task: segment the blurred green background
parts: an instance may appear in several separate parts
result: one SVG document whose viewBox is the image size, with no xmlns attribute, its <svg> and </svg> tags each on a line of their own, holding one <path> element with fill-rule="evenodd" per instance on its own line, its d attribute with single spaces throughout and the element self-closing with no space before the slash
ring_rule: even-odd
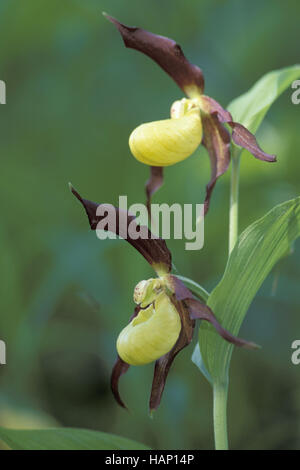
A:
<svg viewBox="0 0 300 470">
<path fill-rule="evenodd" d="M 127 141 L 131 131 L 140 123 L 167 117 L 171 103 L 183 95 L 174 82 L 145 56 L 124 48 L 118 33 L 100 14 L 104 10 L 123 21 L 177 39 L 191 61 L 201 66 L 206 76 L 206 92 L 226 106 L 230 100 L 244 92 L 267 71 L 299 63 L 299 26 L 300 2 L 290 0 L 188 0 L 130 0 L 50 0 L 0 0 L 0 79 L 7 83 L 7 104 L 0 107 L 1 194 L 0 255 L 0 338 L 7 342 L 7 365 L 0 367 L 0 425 L 18 427 L 62 425 L 97 429 L 126 436 L 160 449 L 204 449 L 213 447 L 212 398 L 210 387 L 191 361 L 192 345 L 179 355 L 170 373 L 161 406 L 153 420 L 149 419 L 147 408 L 154 365 L 131 368 L 121 382 L 122 394 L 132 412 L 128 413 L 114 403 L 109 386 L 110 372 L 115 359 L 115 340 L 133 311 L 132 292 L 138 281 L 152 276 L 152 271 L 143 258 L 123 241 L 99 241 L 89 228 L 81 207 L 68 191 L 68 180 L 86 197 L 92 200 L 117 204 L 119 195 L 127 195 L 129 203 L 144 202 L 144 184 L 149 170 L 130 155 Z M 237 449 L 299 449 L 300 429 L 300 368 L 291 364 L 291 343 L 300 336 L 299 305 L 300 246 L 298 242 L 293 254 L 279 264 L 262 287 L 242 328 L 241 335 L 262 345 L 260 352 L 235 351 L 232 362 L 229 404 L 229 432 L 231 447 Z M 270 166 L 245 154 L 241 171 L 241 229 L 263 215 L 276 204 L 299 195 L 300 147 L 299 118 L 300 106 L 292 105 L 290 89 L 273 106 L 257 137 L 267 152 L 278 154 L 278 163 Z M 228 221 L 229 175 L 225 175 L 217 185 L 206 221 L 204 250 L 185 252 L 184 241 L 168 242 L 180 274 L 193 278 L 210 290 L 220 278 L 226 262 Z M 155 202 L 199 203 L 203 201 L 205 185 L 209 179 L 209 162 L 205 149 L 200 149 L 191 158 L 166 170 L 165 185 L 154 198 Z"/>
</svg>

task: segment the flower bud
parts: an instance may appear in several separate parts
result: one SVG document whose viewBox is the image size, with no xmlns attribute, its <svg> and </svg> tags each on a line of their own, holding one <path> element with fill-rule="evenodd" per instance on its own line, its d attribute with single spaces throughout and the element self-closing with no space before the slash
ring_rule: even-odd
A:
<svg viewBox="0 0 300 470">
<path fill-rule="evenodd" d="M 169 352 L 173 347 L 177 341 L 181 330 L 181 322 L 180 317 L 176 309 L 168 295 L 162 291 L 151 305 L 145 309 L 140 310 L 139 314 L 123 329 L 118 338 L 117 343 L 117 350 L 120 357 L 124 362 L 133 365 L 142 365 L 154 361 Z"/>
</svg>

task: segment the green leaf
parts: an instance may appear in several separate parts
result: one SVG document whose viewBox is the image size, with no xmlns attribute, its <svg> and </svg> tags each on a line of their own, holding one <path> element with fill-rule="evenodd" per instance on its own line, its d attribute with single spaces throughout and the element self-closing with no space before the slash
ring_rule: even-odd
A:
<svg viewBox="0 0 300 470">
<path fill-rule="evenodd" d="M 68 428 L 56 428 L 36 430 L 16 430 L 0 427 L 0 437 L 12 450 L 150 450 L 146 446 L 137 442 L 111 434 L 101 432 L 82 429 Z"/>
<path fill-rule="evenodd" d="M 192 356 L 192 361 L 200 370 L 208 381 L 209 382 L 213 385 L 213 382 L 211 377 L 204 364 L 200 349 L 199 344 L 200 343 L 197 343 L 194 349 Z"/>
<path fill-rule="evenodd" d="M 246 229 L 240 236 L 229 258 L 223 278 L 210 295 L 207 304 L 213 311 L 222 325 L 234 335 L 238 335 L 241 324 L 255 295 L 277 261 L 288 252 L 294 240 L 300 236 L 300 197 L 277 206 L 264 216 Z M 227 381 L 230 362 L 233 346 L 223 340 L 207 322 L 202 322 L 199 331 L 199 342 L 202 360 L 207 372 L 215 383 Z M 198 365 L 201 369 L 201 364 L 198 357 Z M 255 337 L 250 339 L 255 341 Z"/>
<path fill-rule="evenodd" d="M 276 99 L 293 83 L 293 81 L 300 77 L 300 65 L 295 65 L 293 66 L 273 71 L 265 75 L 260 80 L 259 79 L 249 91 L 232 101 L 227 108 L 232 114 L 234 121 L 244 125 L 249 131 L 255 134 L 267 112 Z"/>
</svg>

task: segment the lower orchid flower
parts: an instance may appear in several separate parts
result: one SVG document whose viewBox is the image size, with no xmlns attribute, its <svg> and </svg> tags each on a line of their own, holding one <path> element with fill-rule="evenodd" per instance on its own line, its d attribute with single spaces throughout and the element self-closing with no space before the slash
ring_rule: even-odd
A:
<svg viewBox="0 0 300 470">
<path fill-rule="evenodd" d="M 211 166 L 211 178 L 206 187 L 206 196 L 204 204 L 204 213 L 208 211 L 211 195 L 218 178 L 226 172 L 230 163 L 230 146 L 231 140 L 237 145 L 246 149 L 258 159 L 269 162 L 275 162 L 277 157 L 266 153 L 260 148 L 254 135 L 242 125 L 234 121 L 230 113 L 213 99 L 203 94 L 204 88 L 204 77 L 200 68 L 190 63 L 184 55 L 180 46 L 174 41 L 166 37 L 156 35 L 140 28 L 126 26 L 110 16 L 105 14 L 108 20 L 112 22 L 118 29 L 124 41 L 125 46 L 139 51 L 147 55 L 161 67 L 178 85 L 187 97 L 175 102 L 171 107 L 170 118 L 140 125 L 132 133 L 129 140 L 129 146 L 134 157 L 141 162 L 151 167 L 151 176 L 146 185 L 147 205 L 150 211 L 150 198 L 163 183 L 163 167 L 175 164 L 189 157 L 203 143 L 209 154 Z M 232 130 L 232 135 L 224 125 L 228 125 Z"/>
<path fill-rule="evenodd" d="M 150 411 L 155 410 L 159 406 L 169 370 L 177 354 L 191 342 L 195 326 L 195 319 L 209 321 L 215 328 L 216 332 L 226 340 L 237 346 L 249 348 L 257 348 L 255 344 L 235 337 L 221 326 L 209 307 L 195 298 L 191 292 L 177 276 L 171 274 L 172 265 L 171 254 L 164 240 L 153 235 L 147 227 L 138 225 L 135 221 L 135 216 L 118 208 L 114 208 L 117 222 L 114 231 L 117 236 L 124 232 L 124 227 L 120 228 L 120 220 L 125 221 L 126 229 L 135 223 L 135 232 L 140 232 L 149 236 L 145 237 L 134 238 L 129 235 L 126 239 L 134 248 L 140 252 L 153 268 L 158 277 L 140 281 L 135 288 L 133 297 L 136 305 L 133 315 L 129 323 L 121 332 L 117 340 L 117 347 L 118 357 L 113 369 L 111 379 L 111 386 L 114 397 L 121 406 L 125 407 L 119 393 L 119 379 L 128 369 L 131 365 L 138 366 L 156 361 L 150 399 Z M 96 230 L 102 221 L 101 229 L 108 230 L 108 226 L 102 224 L 106 217 L 99 214 L 104 206 L 82 198 L 72 186 L 71 191 L 82 204 L 88 217 L 91 229 Z"/>
</svg>

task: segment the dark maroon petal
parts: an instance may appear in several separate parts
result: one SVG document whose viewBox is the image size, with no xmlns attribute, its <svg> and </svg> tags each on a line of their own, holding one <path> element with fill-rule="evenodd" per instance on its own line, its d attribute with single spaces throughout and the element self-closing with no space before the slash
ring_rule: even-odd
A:
<svg viewBox="0 0 300 470">
<path fill-rule="evenodd" d="M 263 151 L 258 144 L 255 136 L 242 125 L 238 123 L 233 122 L 229 122 L 229 125 L 233 128 L 232 137 L 233 141 L 238 145 L 246 149 L 256 158 L 264 161 L 271 162 L 276 162 L 276 156 L 274 155 L 268 154 Z"/>
<path fill-rule="evenodd" d="M 200 68 L 190 63 L 184 55 L 181 48 L 176 42 L 171 39 L 151 33 L 140 28 L 126 26 L 110 16 L 105 14 L 106 18 L 116 26 L 122 36 L 125 46 L 139 51 L 148 56 L 158 64 L 178 85 L 187 95 L 190 95 L 190 89 L 202 94 L 204 87 L 204 80 L 202 72 Z"/>
<path fill-rule="evenodd" d="M 232 134 L 232 138 L 236 145 L 240 146 L 248 150 L 255 157 L 261 160 L 269 162 L 275 162 L 277 156 L 265 153 L 260 147 L 254 135 L 247 129 L 243 125 L 233 121 L 230 113 L 221 106 L 218 102 L 211 98 L 206 96 L 201 96 L 202 109 L 207 113 L 212 114 L 216 114 L 219 121 L 223 123 L 230 125 L 233 130 Z"/>
<path fill-rule="evenodd" d="M 147 199 L 147 205 L 148 213 L 151 214 L 151 199 L 153 195 L 157 191 L 159 190 L 163 183 L 163 169 L 164 168 L 160 167 L 151 166 L 150 169 L 150 177 L 148 181 L 146 183 L 145 187 Z"/>
<path fill-rule="evenodd" d="M 127 408 L 120 396 L 119 391 L 119 380 L 121 376 L 125 373 L 126 373 L 130 366 L 130 365 L 126 363 L 118 356 L 118 357 L 114 365 L 111 376 L 111 389 L 114 397 L 119 405 L 124 408 L 127 409 Z"/>
<path fill-rule="evenodd" d="M 243 347 L 249 349 L 257 349 L 259 346 L 252 342 L 249 342 L 242 339 L 238 338 L 233 335 L 228 331 L 222 327 L 209 307 L 195 299 L 188 298 L 184 302 L 189 311 L 191 319 L 198 319 L 207 321 L 213 325 L 218 333 L 222 338 L 236 346 Z"/>
<path fill-rule="evenodd" d="M 221 106 L 217 101 L 210 97 L 204 95 L 202 96 L 201 97 L 201 108 L 205 113 L 210 114 L 217 114 L 218 120 L 223 123 L 228 123 L 232 121 L 232 117 L 230 113 Z"/>
<path fill-rule="evenodd" d="M 177 354 L 191 342 L 195 325 L 195 321 L 191 319 L 187 310 L 181 301 L 180 303 L 173 298 L 173 302 L 180 316 L 182 327 L 179 337 L 175 345 L 170 352 L 160 358 L 156 361 L 149 406 L 150 408 L 150 412 L 156 410 L 159 406 L 164 389 L 167 377 L 171 366 Z"/>
<path fill-rule="evenodd" d="M 119 405 L 124 408 L 127 409 L 127 408 L 120 396 L 119 389 L 119 380 L 122 375 L 126 373 L 130 366 L 130 365 L 126 363 L 118 356 L 117 360 L 116 361 L 112 370 L 111 379 L 111 389 L 114 396 L 114 397 Z M 132 320 L 132 319 L 136 317 L 141 309 L 139 306 L 135 306 L 134 312 L 129 321 L 129 324 Z"/>
<path fill-rule="evenodd" d="M 92 230 L 96 230 L 100 222 L 106 219 L 108 212 L 101 216 L 97 215 L 97 210 L 101 209 L 105 210 L 108 205 L 110 210 L 114 210 L 115 219 L 114 233 L 121 236 L 127 240 L 135 249 L 141 253 L 144 257 L 152 266 L 154 270 L 161 270 L 166 272 L 170 272 L 172 265 L 171 258 L 171 254 L 167 247 L 166 242 L 151 233 L 148 227 L 136 224 L 135 220 L 135 216 L 130 214 L 124 210 L 105 204 L 98 204 L 82 198 L 76 190 L 70 185 L 70 189 L 75 196 L 82 204 L 86 212 Z M 131 237 L 128 232 L 128 228 L 141 235 L 136 239 Z M 108 226 L 101 226 L 101 229 L 108 230 Z"/>
<path fill-rule="evenodd" d="M 194 298 L 192 292 L 185 286 L 183 282 L 174 275 L 169 275 L 168 278 L 170 285 L 171 290 L 175 293 L 176 301 L 183 301 L 189 312 L 190 318 L 193 320 L 200 319 L 205 320 L 209 322 L 215 327 L 217 331 L 223 338 L 232 343 L 238 346 L 249 348 L 258 348 L 254 343 L 245 341 L 234 336 L 226 330 L 221 326 L 210 308 L 206 305 Z"/>
<path fill-rule="evenodd" d="M 211 170 L 211 177 L 210 181 L 206 187 L 206 196 L 204 204 L 204 215 L 208 212 L 211 197 L 213 189 L 219 177 L 223 175 L 228 168 L 230 161 L 230 134 L 220 122 L 215 114 L 208 114 L 204 113 L 202 117 L 203 129 L 204 132 L 203 143 L 207 150 L 210 158 Z"/>
</svg>

